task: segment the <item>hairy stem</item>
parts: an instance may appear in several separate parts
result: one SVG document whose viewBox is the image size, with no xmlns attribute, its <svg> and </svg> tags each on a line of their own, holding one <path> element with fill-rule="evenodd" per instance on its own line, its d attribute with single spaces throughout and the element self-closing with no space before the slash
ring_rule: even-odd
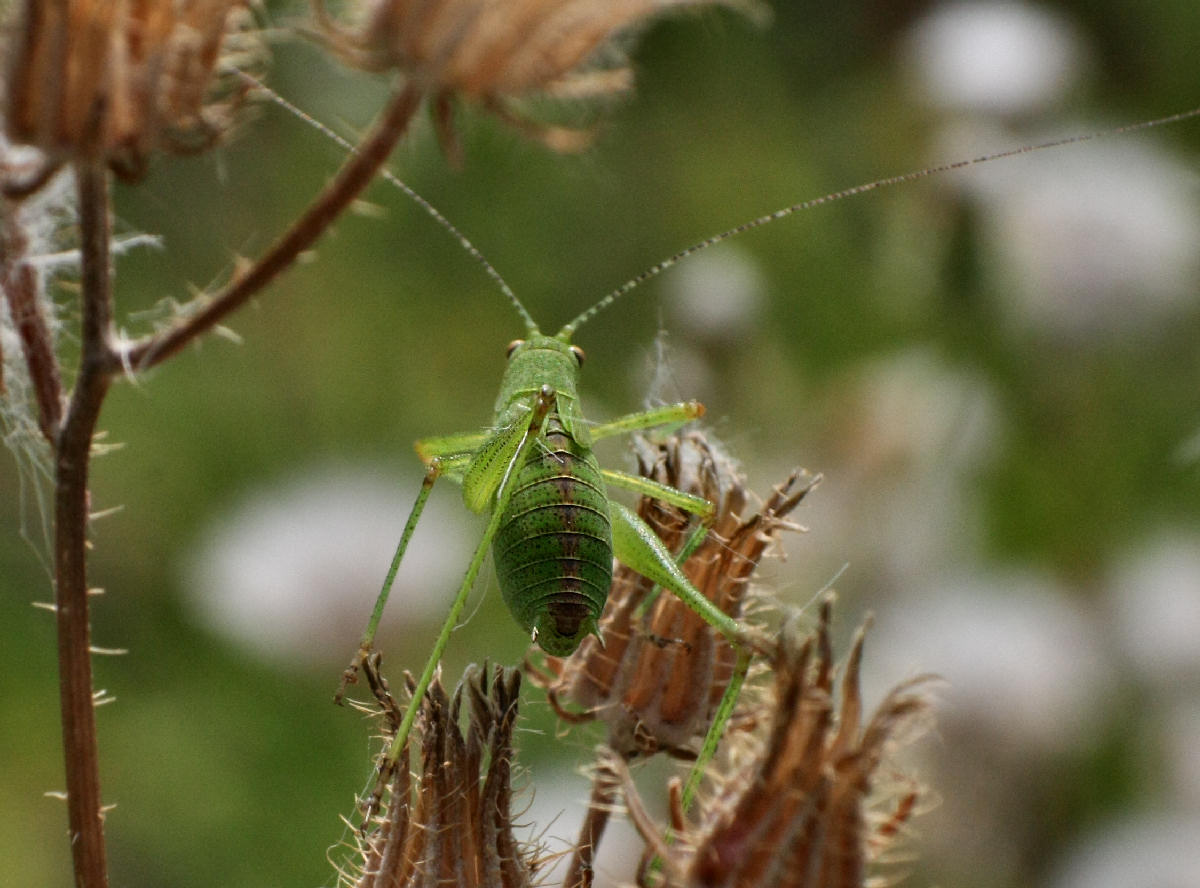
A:
<svg viewBox="0 0 1200 888">
<path fill-rule="evenodd" d="M 109 216 L 107 174 L 97 165 L 81 166 L 76 173 L 81 236 L 82 290 L 81 358 L 79 372 L 58 438 L 55 466 L 55 571 L 60 693 L 71 846 L 77 888 L 104 888 L 108 885 L 98 767 L 98 750 L 90 653 L 90 632 L 86 566 L 88 510 L 88 474 L 91 443 L 104 397 L 111 378 L 105 368 L 111 359 L 111 281 L 109 261 Z"/>
<path fill-rule="evenodd" d="M 310 247 L 327 227 L 371 181 L 405 131 L 420 101 L 420 93 L 415 87 L 405 86 L 395 94 L 375 122 L 370 132 L 333 180 L 296 221 L 253 266 L 235 280 L 200 312 L 172 328 L 133 345 L 124 355 L 124 364 L 135 369 L 149 368 L 176 353 L 187 344 L 214 326 L 289 266 L 299 254 Z M 119 364 L 108 368 L 116 373 Z"/>
<path fill-rule="evenodd" d="M 82 257 L 82 294 L 81 353 L 78 373 L 64 415 L 60 377 L 52 349 L 47 363 L 36 346 L 49 336 L 40 314 L 23 312 L 17 287 L 8 288 L 17 326 L 27 319 L 29 335 L 21 334 L 36 391 L 41 429 L 55 449 L 55 571 L 60 692 L 71 848 L 77 888 L 108 888 L 92 674 L 86 562 L 89 507 L 88 481 L 91 447 L 103 401 L 113 377 L 127 367 L 139 368 L 156 365 L 208 330 L 287 268 L 302 251 L 308 248 L 371 180 L 405 130 L 419 103 L 420 93 L 406 86 L 393 97 L 358 150 L 302 216 L 274 243 L 264 256 L 200 312 L 172 328 L 122 351 L 114 346 L 108 181 L 102 165 L 81 165 L 76 172 Z"/>
</svg>

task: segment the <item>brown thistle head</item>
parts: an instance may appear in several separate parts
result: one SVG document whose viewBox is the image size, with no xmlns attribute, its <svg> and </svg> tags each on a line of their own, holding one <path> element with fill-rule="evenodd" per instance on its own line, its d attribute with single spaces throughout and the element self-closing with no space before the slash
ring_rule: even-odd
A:
<svg viewBox="0 0 1200 888">
<path fill-rule="evenodd" d="M 589 137 L 581 130 L 533 123 L 516 109 L 514 102 L 534 97 L 571 98 L 612 95 L 629 89 L 633 80 L 614 39 L 672 9 L 714 4 L 749 6 L 732 0 L 363 0 L 353 5 L 349 26 L 333 20 L 324 9 L 324 0 L 313 0 L 322 36 L 351 65 L 372 71 L 397 70 L 421 91 L 433 98 L 439 132 L 443 139 L 452 138 L 451 101 L 457 97 L 480 105 L 557 150 L 570 152 L 586 146 Z"/>
<path fill-rule="evenodd" d="M 6 127 L 9 140 L 38 148 L 44 156 L 43 166 L 30 180 L 41 181 L 65 162 L 103 163 L 125 180 L 141 177 L 151 152 L 191 153 L 212 146 L 231 126 L 232 114 L 247 90 L 231 67 L 257 66 L 264 60 L 264 49 L 255 36 L 245 0 L 26 0 L 13 40 L 6 86 Z"/>
<path fill-rule="evenodd" d="M 565 661 L 546 658 L 549 675 L 530 668 L 531 678 L 547 688 L 550 704 L 566 722 L 599 720 L 607 724 L 607 743 L 624 761 L 662 751 L 683 759 L 695 759 L 734 672 L 737 658 L 730 644 L 676 597 L 664 592 L 651 601 L 652 583 L 625 566 L 617 568 L 600 626 L 603 645 L 590 637 Z M 799 470 L 787 478 L 758 510 L 747 516 L 749 497 L 737 466 L 698 430 L 661 440 L 634 439 L 640 475 L 710 501 L 716 510 L 704 542 L 685 562 L 682 569 L 694 586 L 725 613 L 740 620 L 746 607 L 750 580 L 763 555 L 782 529 L 802 529 L 785 518 L 819 480 Z M 617 784 L 599 767 L 594 776 L 589 808 L 564 883 L 571 887 L 589 885 L 594 855 L 616 801 Z M 682 552 L 698 522 L 680 509 L 643 497 L 637 511 L 671 551 Z"/>
<path fill-rule="evenodd" d="M 864 631 L 858 631 L 842 678 L 840 695 L 835 694 L 832 649 L 829 633 L 831 601 L 822 604 L 819 624 L 814 634 L 801 638 L 792 620 L 784 628 L 773 672 L 771 699 L 761 707 L 764 731 L 714 797 L 701 804 L 695 825 L 689 826 L 674 794 L 671 799 L 678 840 L 670 845 L 662 840 L 662 830 L 647 814 L 622 758 L 609 755 L 605 766 L 623 787 L 629 813 L 652 853 L 664 862 L 660 875 L 644 865 L 640 885 L 721 886 L 733 888 L 863 888 L 871 868 L 913 812 L 918 793 L 910 780 L 899 793 L 884 799 L 875 794 L 876 784 L 899 782 L 882 767 L 891 748 L 924 726 L 930 705 L 925 676 L 902 683 L 887 695 L 871 718 L 864 723 L 859 683 Z"/>
<path fill-rule="evenodd" d="M 653 583 L 623 565 L 616 572 L 601 624 L 603 645 L 589 637 L 567 661 L 547 661 L 556 676 L 546 682 L 552 705 L 569 721 L 597 718 L 609 725 L 607 744 L 626 759 L 661 751 L 684 758 L 693 757 L 732 674 L 736 656 L 730 644 L 677 597 L 665 592 L 649 603 Z M 732 461 L 697 431 L 655 442 L 637 437 L 635 447 L 641 475 L 706 499 L 716 505 L 716 517 L 703 543 L 683 566 L 691 583 L 728 615 L 740 619 L 746 607 L 752 576 L 765 552 L 783 529 L 802 529 L 785 518 L 820 480 L 798 471 L 789 476 L 757 511 L 749 512 L 744 480 Z M 671 551 L 678 551 L 696 524 L 681 510 L 644 497 L 637 510 Z"/>
<path fill-rule="evenodd" d="M 422 702 L 414 736 L 420 736 L 421 760 L 419 774 L 410 773 L 407 754 L 400 756 L 400 765 L 380 777 L 383 782 L 359 833 L 354 874 L 343 872 L 343 885 L 359 888 L 415 888 L 428 885 L 455 885 L 464 888 L 526 888 L 532 884 L 536 867 L 531 850 L 515 838 L 512 816 L 513 733 L 517 717 L 520 674 L 517 670 L 471 666 L 451 698 L 436 677 Z M 377 663 L 371 661 L 364 670 L 392 732 L 399 723 L 401 710 L 377 670 Z M 467 711 L 465 726 L 460 725 L 464 703 Z"/>
</svg>

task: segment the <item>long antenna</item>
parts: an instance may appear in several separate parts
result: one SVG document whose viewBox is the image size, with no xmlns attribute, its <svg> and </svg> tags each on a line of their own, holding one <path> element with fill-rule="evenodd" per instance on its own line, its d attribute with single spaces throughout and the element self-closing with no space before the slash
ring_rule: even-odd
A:
<svg viewBox="0 0 1200 888">
<path fill-rule="evenodd" d="M 381 168 L 380 174 L 432 218 L 440 226 L 458 241 L 459 245 L 479 264 L 515 308 L 530 334 L 538 332 L 538 326 L 504 278 L 469 239 L 433 205 L 385 166 Z M 260 90 L 273 102 L 318 131 L 352 154 L 357 153 L 357 147 L 328 126 L 316 119 L 284 98 L 260 80 L 239 69 L 238 74 L 248 83 Z"/>
<path fill-rule="evenodd" d="M 1200 116 L 1200 107 L 1155 119 L 1088 134 L 1072 136 L 961 160 L 877 180 L 791 205 L 743 223 L 697 242 L 646 269 L 612 291 L 563 327 L 557 336 L 569 339 L 577 328 L 637 287 L 690 256 L 731 238 L 802 211 L 888 186 L 902 184 L 972 166 L 1016 156 L 1139 131 L 1186 120 Z"/>
</svg>

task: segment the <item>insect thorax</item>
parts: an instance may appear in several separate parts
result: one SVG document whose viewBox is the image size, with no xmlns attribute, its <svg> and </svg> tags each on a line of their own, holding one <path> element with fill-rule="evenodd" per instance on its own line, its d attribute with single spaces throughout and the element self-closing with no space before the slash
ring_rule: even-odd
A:
<svg viewBox="0 0 1200 888">
<path fill-rule="evenodd" d="M 526 340 L 519 340 L 511 345 L 508 361 L 495 405 L 496 416 L 502 417 L 517 403 L 527 404 L 545 384 L 554 389 L 560 398 L 575 400 L 580 363 L 567 343 L 557 338 L 532 333 Z"/>
</svg>

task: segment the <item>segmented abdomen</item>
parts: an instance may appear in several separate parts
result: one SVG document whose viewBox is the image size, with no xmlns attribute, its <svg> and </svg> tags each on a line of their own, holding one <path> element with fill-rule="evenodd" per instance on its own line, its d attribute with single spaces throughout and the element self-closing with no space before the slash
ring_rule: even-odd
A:
<svg viewBox="0 0 1200 888">
<path fill-rule="evenodd" d="M 543 442 L 516 472 L 512 494 L 493 543 L 493 556 L 502 594 L 511 612 L 526 631 L 531 631 L 540 616 L 550 615 L 560 634 L 577 644 L 598 619 L 608 594 L 612 575 L 612 540 L 607 496 L 596 461 L 589 450 L 578 445 L 563 429 L 556 414 L 548 418 Z"/>
</svg>

